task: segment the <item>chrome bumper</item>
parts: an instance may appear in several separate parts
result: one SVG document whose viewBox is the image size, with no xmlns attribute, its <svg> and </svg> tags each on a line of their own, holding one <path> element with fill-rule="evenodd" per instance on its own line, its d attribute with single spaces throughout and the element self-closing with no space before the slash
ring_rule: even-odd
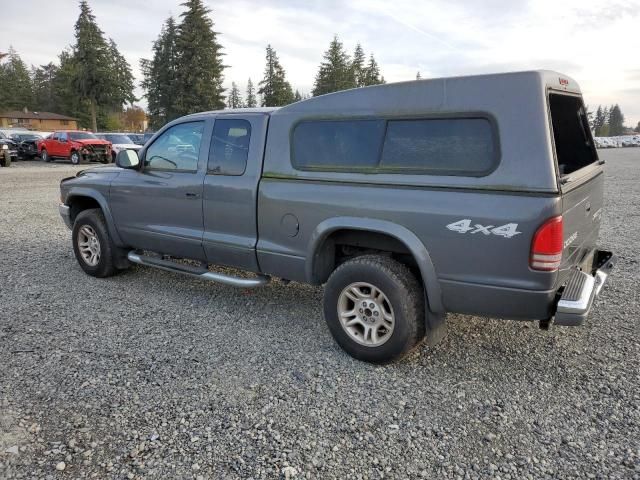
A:
<svg viewBox="0 0 640 480">
<path fill-rule="evenodd" d="M 579 270 L 575 270 L 564 287 L 560 300 L 558 302 L 554 319 L 554 324 L 565 326 L 578 326 L 584 323 L 587 317 L 595 299 L 599 294 L 616 262 L 617 258 L 610 252 L 598 251 L 595 256 L 594 267 L 590 274 Z"/>
<path fill-rule="evenodd" d="M 66 226 L 71 230 L 73 227 L 71 219 L 70 211 L 70 207 L 64 204 L 59 204 L 59 212 Z"/>
</svg>

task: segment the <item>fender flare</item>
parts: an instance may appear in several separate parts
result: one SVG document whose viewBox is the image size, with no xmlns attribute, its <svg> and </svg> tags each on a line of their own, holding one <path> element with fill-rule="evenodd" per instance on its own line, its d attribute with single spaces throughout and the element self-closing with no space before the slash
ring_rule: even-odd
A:
<svg viewBox="0 0 640 480">
<path fill-rule="evenodd" d="M 433 262 L 425 246 L 414 233 L 405 227 L 392 222 L 376 219 L 353 217 L 334 217 L 323 221 L 315 228 L 310 237 L 305 264 L 305 275 L 308 281 L 314 284 L 314 273 L 316 266 L 316 254 L 328 236 L 335 231 L 342 229 L 348 229 L 368 231 L 389 235 L 404 244 L 411 253 L 416 261 L 420 270 L 425 290 L 428 309 L 435 314 L 444 313 L 440 286 Z"/>
<path fill-rule="evenodd" d="M 120 247 L 123 247 L 124 245 L 115 227 L 115 223 L 106 198 L 98 191 L 90 188 L 82 187 L 72 187 L 69 191 L 66 198 L 66 204 L 71 206 L 75 197 L 87 197 L 96 201 L 99 205 L 105 217 L 107 228 L 112 239 L 115 244 Z"/>
</svg>

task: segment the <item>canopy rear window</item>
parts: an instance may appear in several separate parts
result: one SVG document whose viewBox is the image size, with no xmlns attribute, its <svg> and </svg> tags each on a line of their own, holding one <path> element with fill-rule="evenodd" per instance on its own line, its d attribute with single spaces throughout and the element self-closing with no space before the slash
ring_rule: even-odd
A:
<svg viewBox="0 0 640 480">
<path fill-rule="evenodd" d="M 581 97 L 558 94 L 550 94 L 549 101 L 558 168 L 561 176 L 570 174 L 597 161 L 598 159 L 584 106 Z"/>
</svg>

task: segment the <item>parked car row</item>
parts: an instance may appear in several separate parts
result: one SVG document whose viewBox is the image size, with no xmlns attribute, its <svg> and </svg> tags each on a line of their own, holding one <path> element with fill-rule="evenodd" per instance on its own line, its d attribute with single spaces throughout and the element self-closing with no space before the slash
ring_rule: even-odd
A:
<svg viewBox="0 0 640 480">
<path fill-rule="evenodd" d="M 604 137 L 593 137 L 597 148 L 610 148 L 633 147 L 640 147 L 640 135 L 622 135 L 624 136 Z"/>
<path fill-rule="evenodd" d="M 92 162 L 108 163 L 114 162 L 117 154 L 123 150 L 139 150 L 148 139 L 152 137 L 154 133 L 134 134 L 107 132 L 95 134 L 91 132 L 74 130 L 61 130 L 53 132 L 37 132 L 26 130 L 6 130 L 0 130 L 0 163 L 4 166 L 10 165 L 11 161 L 21 159 L 29 160 L 39 156 L 43 161 L 48 162 L 60 159 L 68 160 L 73 164 Z"/>
</svg>

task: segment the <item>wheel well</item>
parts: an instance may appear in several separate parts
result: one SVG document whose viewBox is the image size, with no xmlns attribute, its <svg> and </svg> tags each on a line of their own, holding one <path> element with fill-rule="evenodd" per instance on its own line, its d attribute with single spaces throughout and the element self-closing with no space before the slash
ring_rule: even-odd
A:
<svg viewBox="0 0 640 480">
<path fill-rule="evenodd" d="M 100 204 L 94 199 L 90 197 L 82 196 L 74 196 L 67 202 L 70 207 L 70 211 L 71 221 L 73 222 L 78 214 L 83 211 L 89 209 L 101 208 Z"/>
<path fill-rule="evenodd" d="M 380 254 L 387 255 L 406 265 L 416 274 L 416 278 L 421 282 L 421 277 L 417 263 L 411 252 L 404 243 L 392 236 L 384 233 L 353 229 L 342 229 L 333 232 L 325 239 L 315 253 L 314 260 L 313 277 L 314 281 L 320 284 L 326 282 L 329 276 L 339 265 L 352 258 L 366 254 Z"/>
</svg>

